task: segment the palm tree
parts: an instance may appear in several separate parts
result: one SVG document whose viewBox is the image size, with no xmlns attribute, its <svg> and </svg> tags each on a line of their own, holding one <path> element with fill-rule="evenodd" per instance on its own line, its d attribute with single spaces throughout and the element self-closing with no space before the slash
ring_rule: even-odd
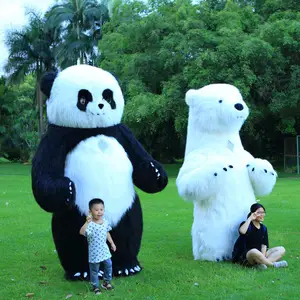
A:
<svg viewBox="0 0 300 300">
<path fill-rule="evenodd" d="M 60 26 L 63 28 L 62 39 L 62 43 L 57 48 L 57 56 L 59 65 L 63 68 L 78 63 L 76 62 L 83 63 L 94 64 L 96 58 L 98 54 L 98 49 L 97 45 L 102 33 L 101 31 L 103 23 L 109 19 L 107 5 L 109 1 L 103 1 L 100 3 L 96 0 L 62 0 L 64 1 L 51 7 L 47 14 L 47 26 L 52 29 Z"/>
<path fill-rule="evenodd" d="M 19 83 L 23 81 L 26 75 L 33 73 L 35 74 L 36 82 L 36 102 L 39 112 L 39 132 L 41 137 L 44 127 L 43 107 L 44 109 L 43 99 L 39 84 L 42 74 L 46 71 L 53 69 L 55 64 L 54 49 L 58 41 L 59 33 L 55 30 L 46 29 L 45 25 L 45 21 L 43 17 L 33 11 L 29 11 L 29 24 L 21 29 L 9 31 L 6 35 L 6 43 L 9 53 L 8 60 L 4 68 L 8 75 L 8 81 L 14 83 Z"/>
</svg>

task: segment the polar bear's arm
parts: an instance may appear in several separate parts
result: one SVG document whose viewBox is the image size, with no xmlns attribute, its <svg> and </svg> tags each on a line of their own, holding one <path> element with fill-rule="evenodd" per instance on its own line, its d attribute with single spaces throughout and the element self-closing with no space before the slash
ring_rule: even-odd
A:
<svg viewBox="0 0 300 300">
<path fill-rule="evenodd" d="M 222 177 L 223 173 L 229 171 L 232 166 L 227 166 L 226 162 L 216 156 L 208 156 L 202 153 L 196 151 L 192 151 L 186 158 L 183 165 L 180 170 L 176 182 L 179 194 L 183 199 L 193 201 L 200 201 L 208 198 L 214 195 L 218 192 L 220 183 L 221 183 L 220 177 Z"/>
<path fill-rule="evenodd" d="M 272 190 L 275 185 L 277 177 L 277 174 L 270 163 L 266 160 L 255 158 L 257 159 L 252 159 L 247 165 L 249 177 L 252 185 L 252 187 L 256 196 L 262 196 L 270 194 Z"/>
</svg>

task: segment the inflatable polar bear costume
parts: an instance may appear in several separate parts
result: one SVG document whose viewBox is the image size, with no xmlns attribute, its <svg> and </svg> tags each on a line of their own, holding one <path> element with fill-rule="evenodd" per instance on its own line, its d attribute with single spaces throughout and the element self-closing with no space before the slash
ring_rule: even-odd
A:
<svg viewBox="0 0 300 300">
<path fill-rule="evenodd" d="M 194 202 L 194 220 L 192 228 L 193 255 L 196 260 L 220 261 L 230 259 L 234 243 L 238 235 L 238 226 L 246 217 L 251 205 L 256 201 L 256 196 L 268 195 L 272 190 L 276 182 L 277 175 L 269 161 L 255 158 L 243 148 L 239 135 L 239 131 L 249 114 L 249 110 L 237 88 L 227 84 L 212 84 L 197 90 L 189 90 L 186 94 L 186 102 L 189 108 L 188 131 L 184 163 L 179 172 L 176 182 L 179 194 L 183 198 Z"/>
</svg>

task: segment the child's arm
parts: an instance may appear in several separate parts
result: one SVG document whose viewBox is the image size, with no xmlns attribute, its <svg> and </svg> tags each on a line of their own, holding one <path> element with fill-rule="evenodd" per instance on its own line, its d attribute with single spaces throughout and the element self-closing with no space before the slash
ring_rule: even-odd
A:
<svg viewBox="0 0 300 300">
<path fill-rule="evenodd" d="M 89 216 L 87 216 L 85 224 L 82 226 L 79 232 L 79 234 L 80 234 L 84 236 L 85 236 L 86 230 L 88 225 L 91 221 L 91 217 Z"/>
<path fill-rule="evenodd" d="M 111 248 L 115 253 L 116 249 L 116 245 L 115 245 L 109 232 L 107 232 L 107 239 L 109 242 L 111 246 Z"/>
</svg>

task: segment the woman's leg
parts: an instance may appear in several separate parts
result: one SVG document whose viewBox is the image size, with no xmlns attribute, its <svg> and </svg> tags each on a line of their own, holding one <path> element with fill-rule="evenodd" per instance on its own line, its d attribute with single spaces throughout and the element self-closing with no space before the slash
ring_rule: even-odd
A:
<svg viewBox="0 0 300 300">
<path fill-rule="evenodd" d="M 285 248 L 281 246 L 277 247 L 271 248 L 267 251 L 266 256 L 269 261 L 274 262 L 278 261 L 284 256 L 285 252 Z"/>
<path fill-rule="evenodd" d="M 264 264 L 271 267 L 272 265 L 273 267 L 273 262 L 271 261 L 262 254 L 263 253 L 256 249 L 252 249 L 247 252 L 246 257 L 250 265 L 260 264 Z"/>
</svg>

